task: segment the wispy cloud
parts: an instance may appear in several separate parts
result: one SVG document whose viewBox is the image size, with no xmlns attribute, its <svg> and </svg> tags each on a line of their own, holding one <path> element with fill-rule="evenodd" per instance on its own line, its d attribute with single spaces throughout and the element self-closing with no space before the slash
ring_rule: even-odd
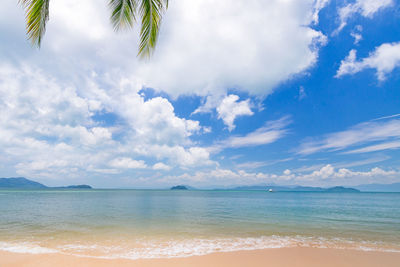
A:
<svg viewBox="0 0 400 267">
<path fill-rule="evenodd" d="M 374 157 L 361 160 L 353 161 L 340 162 L 333 164 L 335 167 L 340 168 L 347 168 L 351 167 L 362 166 L 379 162 L 382 162 L 387 160 L 391 158 L 391 157 L 384 155 L 382 155 L 378 157 Z"/>
<path fill-rule="evenodd" d="M 394 2 L 391 0 L 382 0 L 376 1 L 372 0 L 357 0 L 353 3 L 349 3 L 338 10 L 339 20 L 340 18 L 340 24 L 338 28 L 333 32 L 334 35 L 339 33 L 347 24 L 348 19 L 352 17 L 355 14 L 359 14 L 364 17 L 371 18 L 379 11 L 391 6 Z"/>
<path fill-rule="evenodd" d="M 292 158 L 286 158 L 284 159 L 275 160 L 267 161 L 261 161 L 247 162 L 241 163 L 234 165 L 238 168 L 243 169 L 255 169 L 266 166 L 270 166 L 278 163 L 285 162 L 292 160 L 294 159 Z"/>
<path fill-rule="evenodd" d="M 227 139 L 216 144 L 210 148 L 209 147 L 210 151 L 217 152 L 223 149 L 227 148 L 231 148 L 248 147 L 269 144 L 274 142 L 286 135 L 288 131 L 286 127 L 291 122 L 288 116 L 286 116 L 278 120 L 272 121 L 267 122 L 265 126 L 257 129 L 255 131 L 243 136 L 233 136 Z"/>
<path fill-rule="evenodd" d="M 395 141 L 391 142 L 387 142 L 375 145 L 372 145 L 361 148 L 343 152 L 344 154 L 348 154 L 363 153 L 372 152 L 384 150 L 396 149 L 400 148 L 400 141 Z"/>
<path fill-rule="evenodd" d="M 307 95 L 303 86 L 300 86 L 299 91 L 298 99 L 301 100 L 302 100 L 307 97 Z"/>
<path fill-rule="evenodd" d="M 374 119 L 370 120 L 373 121 L 382 120 L 391 118 L 400 117 L 400 113 L 398 114 L 397 114 L 386 116 L 381 117 Z"/>
<path fill-rule="evenodd" d="M 368 165 L 379 162 L 385 161 L 392 158 L 386 155 L 380 155 L 380 156 L 368 158 L 366 159 L 354 161 L 342 161 L 329 164 L 333 166 L 336 168 L 345 168 Z M 291 171 L 298 173 L 303 173 L 318 170 L 325 166 L 328 163 L 319 163 L 321 164 L 306 165 L 299 168 L 294 169 Z"/>
<path fill-rule="evenodd" d="M 361 145 L 369 142 L 380 141 L 387 141 L 391 139 L 400 139 L 400 119 L 394 119 L 389 121 L 377 121 L 360 123 L 344 131 L 329 134 L 320 139 L 304 142 L 297 151 L 297 153 L 305 155 L 323 151 L 332 151 L 343 150 L 356 145 Z M 368 152 L 368 150 L 382 150 L 386 148 L 383 144 L 379 147 L 377 146 L 368 148 L 354 153 Z M 386 149 L 392 148 L 397 143 L 392 143 L 390 147 L 388 144 Z"/>
</svg>

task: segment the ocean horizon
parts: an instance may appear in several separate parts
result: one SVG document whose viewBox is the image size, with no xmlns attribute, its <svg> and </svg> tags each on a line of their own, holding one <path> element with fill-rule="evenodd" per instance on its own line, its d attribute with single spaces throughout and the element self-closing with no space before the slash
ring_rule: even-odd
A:
<svg viewBox="0 0 400 267">
<path fill-rule="evenodd" d="M 365 193 L 281 192 L 218 190 L 195 190 L 191 191 L 123 189 L 59 190 L 17 190 L 0 190 L 0 250 L 11 252 L 39 254 L 56 253 L 104 258 L 117 258 L 136 259 L 182 257 L 222 252 L 271 248 L 300 247 L 331 248 L 395 252 L 400 252 L 400 193 Z"/>
</svg>

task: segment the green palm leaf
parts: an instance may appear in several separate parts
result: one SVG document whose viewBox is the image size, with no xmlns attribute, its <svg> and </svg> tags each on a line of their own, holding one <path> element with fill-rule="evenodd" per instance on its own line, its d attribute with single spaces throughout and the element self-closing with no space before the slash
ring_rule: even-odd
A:
<svg viewBox="0 0 400 267">
<path fill-rule="evenodd" d="M 26 19 L 26 26 L 28 37 L 33 45 L 40 47 L 42 39 L 46 29 L 46 24 L 49 18 L 49 0 L 21 0 L 19 1 L 25 9 Z"/>
<path fill-rule="evenodd" d="M 110 0 L 109 5 L 111 9 L 112 12 L 111 17 L 111 21 L 115 30 L 119 30 L 119 29 L 128 27 L 132 27 L 134 22 L 135 22 L 135 15 L 137 4 L 136 0 Z"/>
<path fill-rule="evenodd" d="M 157 42 L 162 16 L 167 8 L 168 6 L 168 0 L 109 0 L 109 5 L 111 9 L 111 21 L 115 30 L 132 27 L 138 14 L 141 18 L 141 24 L 139 50 L 138 54 L 141 58 L 150 56 L 154 50 Z M 49 19 L 49 4 L 50 0 L 18 0 L 25 10 L 26 18 L 26 26 L 28 38 L 32 43 L 34 45 L 40 47 L 46 28 L 46 24 Z"/>
<path fill-rule="evenodd" d="M 140 39 L 139 50 L 138 55 L 143 58 L 144 57 L 149 57 L 154 50 L 155 46 L 157 42 L 160 25 L 162 16 L 168 5 L 168 0 L 142 0 L 140 7 L 141 24 Z"/>
</svg>

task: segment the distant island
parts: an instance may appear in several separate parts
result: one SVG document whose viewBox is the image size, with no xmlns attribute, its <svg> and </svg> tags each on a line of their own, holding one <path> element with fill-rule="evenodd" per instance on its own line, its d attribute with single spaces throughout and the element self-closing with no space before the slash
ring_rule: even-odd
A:
<svg viewBox="0 0 400 267">
<path fill-rule="evenodd" d="M 84 185 L 72 185 L 61 187 L 51 187 L 49 188 L 62 189 L 92 189 L 92 187 L 88 185 L 82 184 Z"/>
<path fill-rule="evenodd" d="M 259 185 L 261 186 L 246 186 L 236 187 L 232 189 L 235 190 L 246 190 L 263 191 L 267 191 L 271 189 L 271 191 L 278 192 L 278 191 L 283 192 L 322 192 L 343 193 L 354 193 L 361 192 L 360 190 L 353 188 L 347 188 L 342 186 L 338 186 L 327 188 L 318 187 L 300 186 L 278 186 L 274 185 L 270 186 L 266 185 L 267 186 L 263 186 Z"/>
<path fill-rule="evenodd" d="M 360 190 L 353 188 L 347 188 L 340 186 L 335 186 L 337 187 L 326 188 L 324 192 L 341 193 L 356 193 L 361 192 Z"/>
<path fill-rule="evenodd" d="M 171 190 L 186 190 L 190 189 L 186 186 L 182 185 L 176 185 L 178 186 L 174 186 L 169 189 Z"/>
<path fill-rule="evenodd" d="M 40 183 L 27 179 L 23 177 L 15 177 L 11 178 L 0 178 L 0 189 L 92 189 L 92 187 L 88 185 L 73 185 L 57 187 L 49 187 Z"/>
<path fill-rule="evenodd" d="M 367 184 L 350 187 L 337 186 L 328 188 L 307 186 L 291 185 L 283 186 L 271 184 L 273 185 L 258 185 L 242 186 L 226 188 L 215 188 L 210 190 L 220 190 L 253 191 L 291 192 L 316 192 L 347 193 L 370 192 L 400 192 L 400 183 L 394 183 L 392 184 Z M 0 178 L 0 189 L 94 189 L 89 185 L 84 184 L 80 185 L 70 185 L 66 186 L 50 187 L 35 181 L 22 177 L 14 177 L 10 178 Z M 168 189 L 173 190 L 197 190 L 199 189 L 186 185 L 175 185 Z"/>
</svg>

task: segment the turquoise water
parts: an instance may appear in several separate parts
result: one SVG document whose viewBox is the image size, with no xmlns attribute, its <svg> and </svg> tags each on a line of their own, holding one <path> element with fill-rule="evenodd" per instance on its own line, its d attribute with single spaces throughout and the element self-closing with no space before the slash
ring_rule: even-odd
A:
<svg viewBox="0 0 400 267">
<path fill-rule="evenodd" d="M 400 252 L 400 193 L 328 193 L 298 192 L 224 191 L 180 191 L 158 190 L 78 190 L 58 191 L 52 190 L 22 191 L 2 190 L 0 194 L 0 250 L 35 253 L 60 253 L 115 258 L 144 258 L 200 255 L 218 251 L 224 251 L 301 246 L 312 247 L 327 247 Z"/>
</svg>

